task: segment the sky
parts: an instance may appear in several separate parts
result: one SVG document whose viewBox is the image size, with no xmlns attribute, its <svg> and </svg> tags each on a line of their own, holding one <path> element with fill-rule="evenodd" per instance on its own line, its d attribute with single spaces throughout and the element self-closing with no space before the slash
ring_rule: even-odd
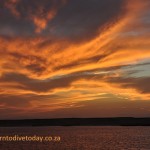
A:
<svg viewBox="0 0 150 150">
<path fill-rule="evenodd" d="M 0 0 L 0 119 L 42 118 L 102 117 L 150 117 L 150 23 L 150 0 Z"/>
</svg>

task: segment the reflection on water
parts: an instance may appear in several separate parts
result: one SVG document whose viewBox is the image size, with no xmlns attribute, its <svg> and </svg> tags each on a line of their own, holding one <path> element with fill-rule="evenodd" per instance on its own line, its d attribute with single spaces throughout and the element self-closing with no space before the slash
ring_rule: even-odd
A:
<svg viewBox="0 0 150 150">
<path fill-rule="evenodd" d="M 150 127 L 110 127 L 112 126 L 106 127 L 96 127 L 92 126 L 90 127 L 16 127 L 0 128 L 0 136 L 5 136 L 3 135 L 11 136 L 15 135 L 24 136 L 35 136 L 33 135 L 42 136 L 60 136 L 62 141 L 58 142 L 28 142 L 30 141 L 22 142 L 4 142 L 0 141 L 0 150 L 127 150 L 125 149 L 132 150 L 150 150 Z"/>
</svg>

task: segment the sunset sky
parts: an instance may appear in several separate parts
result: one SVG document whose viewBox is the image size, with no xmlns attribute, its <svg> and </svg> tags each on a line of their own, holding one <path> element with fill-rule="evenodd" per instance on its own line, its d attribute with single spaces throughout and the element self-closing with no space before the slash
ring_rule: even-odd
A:
<svg viewBox="0 0 150 150">
<path fill-rule="evenodd" d="M 86 117 L 150 117 L 150 10 L 150 0 L 0 0 L 0 119 L 37 118 Z"/>
</svg>

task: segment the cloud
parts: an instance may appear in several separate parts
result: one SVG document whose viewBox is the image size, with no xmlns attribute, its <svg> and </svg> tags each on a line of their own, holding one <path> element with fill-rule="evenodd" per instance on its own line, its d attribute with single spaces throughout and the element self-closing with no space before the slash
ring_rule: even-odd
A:
<svg viewBox="0 0 150 150">
<path fill-rule="evenodd" d="M 66 38 L 79 41 L 81 40 L 90 39 L 96 36 L 109 28 L 115 24 L 119 19 L 125 15 L 125 8 L 122 6 L 125 5 L 125 1 L 117 0 L 111 0 L 105 1 L 93 0 L 95 1 L 87 0 L 86 2 L 82 2 L 79 0 L 73 1 L 75 0 L 70 0 L 67 4 L 53 21 L 50 25 L 52 26 L 52 30 L 50 30 L 50 33 L 58 37 L 62 37 L 62 36 Z"/>
<path fill-rule="evenodd" d="M 40 0 L 35 0 L 37 1 L 31 0 L 8 0 L 4 2 L 4 5 L 12 14 L 13 15 L 18 18 L 24 18 L 32 21 L 36 27 L 35 32 L 39 33 L 40 32 L 46 28 L 49 21 L 51 21 L 56 15 L 58 11 L 67 1 L 65 0 L 50 0 L 52 1 L 45 0 L 41 2 Z"/>
<path fill-rule="evenodd" d="M 146 94 L 150 94 L 150 88 L 149 84 L 146 83 L 149 83 L 150 79 L 149 77 L 145 77 L 133 78 L 128 77 L 130 78 L 116 78 L 118 77 L 114 78 L 115 79 L 111 78 L 109 81 L 112 83 L 117 83 L 123 87 L 124 88 L 134 88 L 140 92 L 141 93 Z"/>
<path fill-rule="evenodd" d="M 0 86 L 4 88 L 0 90 L 0 98 L 1 100 L 0 107 L 9 109 L 11 111 L 15 109 L 16 113 L 22 109 L 23 113 L 27 111 L 42 112 L 49 110 L 51 111 L 65 108 L 76 107 L 76 103 L 87 101 L 94 101 L 96 98 L 100 100 L 109 95 L 113 102 L 114 97 L 109 94 L 126 99 L 133 100 L 149 100 L 150 96 L 149 85 L 145 84 L 149 82 L 149 77 L 143 76 L 141 70 L 133 70 L 134 66 L 139 66 L 144 61 L 149 60 L 150 56 L 149 28 L 149 23 L 147 20 L 149 17 L 148 9 L 150 5 L 148 0 L 142 2 L 139 0 L 136 1 L 114 0 L 101 1 L 97 0 L 88 0 L 81 3 L 81 0 L 70 0 L 66 1 L 62 0 L 41 1 L 25 0 L 8 0 L 6 1 L 1 1 L 2 5 L 0 20 L 0 51 L 1 55 L 0 64 L 1 68 L 0 73 Z M 138 77 L 130 75 L 138 71 Z M 26 105 L 26 110 L 21 107 Z"/>
</svg>

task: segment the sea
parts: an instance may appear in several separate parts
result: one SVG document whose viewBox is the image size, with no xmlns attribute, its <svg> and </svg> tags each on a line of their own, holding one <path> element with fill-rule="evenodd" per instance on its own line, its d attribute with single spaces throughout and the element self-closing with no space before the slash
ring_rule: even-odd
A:
<svg viewBox="0 0 150 150">
<path fill-rule="evenodd" d="M 0 150 L 150 150 L 150 127 L 136 126 L 80 126 L 49 126 L 47 127 L 0 127 Z"/>
</svg>

